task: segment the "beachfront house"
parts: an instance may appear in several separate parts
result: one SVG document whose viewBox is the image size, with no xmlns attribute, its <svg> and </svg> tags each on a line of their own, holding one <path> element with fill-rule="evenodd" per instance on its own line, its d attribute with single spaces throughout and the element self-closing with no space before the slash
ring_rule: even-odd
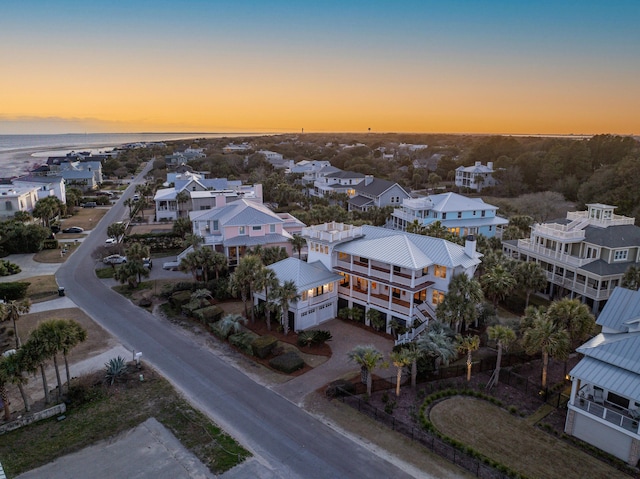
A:
<svg viewBox="0 0 640 479">
<path fill-rule="evenodd" d="M 31 213 L 33 210 L 38 200 L 38 196 L 39 186 L 0 185 L 0 219 L 5 220 L 13 218 L 16 212 L 21 211 Z"/>
<path fill-rule="evenodd" d="M 387 224 L 389 228 L 405 231 L 409 225 L 416 224 L 422 227 L 426 227 L 437 221 L 451 232 L 462 237 L 481 234 L 488 238 L 492 237 L 501 232 L 502 227 L 507 224 L 508 220 L 497 215 L 497 207 L 484 202 L 481 198 L 471 198 L 452 192 L 416 198 L 404 199 L 401 207 L 395 209 Z"/>
<path fill-rule="evenodd" d="M 596 322 L 602 329 L 601 333 L 581 346 L 576 351 L 585 356 L 570 372 L 572 386 L 565 426 L 565 432 L 586 442 L 635 466 L 640 458 L 640 434 L 639 430 L 640 410 L 640 292 L 618 287 L 613 291 Z"/>
<path fill-rule="evenodd" d="M 567 296 L 580 299 L 591 307 L 595 315 L 600 311 L 616 287 L 620 285 L 624 274 L 630 266 L 640 267 L 640 227 L 635 226 L 635 219 L 614 214 L 615 206 L 597 204 L 587 204 L 588 211 L 568 212 L 566 218 L 540 224 L 534 224 L 531 229 L 530 238 L 515 240 L 502 241 L 503 251 L 507 256 L 522 261 L 534 261 L 541 265 L 547 276 L 548 284 L 544 291 L 551 298 Z"/>
<path fill-rule="evenodd" d="M 17 187 L 33 187 L 37 188 L 37 192 L 38 200 L 50 196 L 56 196 L 62 203 L 66 203 L 66 187 L 64 179 L 60 176 L 48 176 L 28 175 L 13 179 L 11 183 Z"/>
</svg>

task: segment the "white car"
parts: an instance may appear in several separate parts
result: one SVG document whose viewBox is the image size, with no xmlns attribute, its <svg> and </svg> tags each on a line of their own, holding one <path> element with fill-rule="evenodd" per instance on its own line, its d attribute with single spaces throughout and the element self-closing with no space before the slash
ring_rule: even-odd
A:
<svg viewBox="0 0 640 479">
<path fill-rule="evenodd" d="M 127 261 L 127 257 L 118 254 L 114 254 L 103 258 L 103 263 L 108 264 L 119 264 L 126 263 Z"/>
<path fill-rule="evenodd" d="M 105 244 L 110 245 L 117 244 L 118 242 L 116 238 L 108 238 L 105 240 Z"/>
</svg>

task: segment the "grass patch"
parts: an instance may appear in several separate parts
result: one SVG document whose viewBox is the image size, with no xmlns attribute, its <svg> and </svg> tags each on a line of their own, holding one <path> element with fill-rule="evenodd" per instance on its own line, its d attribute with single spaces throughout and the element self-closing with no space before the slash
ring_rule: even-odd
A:
<svg viewBox="0 0 640 479">
<path fill-rule="evenodd" d="M 114 278 L 115 270 L 114 268 L 109 266 L 110 267 L 102 267 L 95 270 L 96 274 L 96 276 L 100 279 L 105 279 Z"/>
<path fill-rule="evenodd" d="M 107 439 L 131 429 L 153 416 L 166 427 L 215 474 L 219 474 L 242 462 L 251 454 L 182 398 L 160 374 L 144 366 L 140 371 L 134 368 L 127 380 L 109 387 L 102 382 L 103 372 L 81 378 L 76 382 L 72 402 L 67 411 L 65 420 L 60 422 L 52 418 L 0 436 L 0 453 L 5 471 L 12 477 L 50 462 L 63 455 L 80 450 L 98 441 Z M 137 379 L 140 373 L 144 374 L 144 382 Z"/>
<path fill-rule="evenodd" d="M 99 207 L 97 208 L 76 208 L 74 215 L 63 220 L 61 226 L 61 230 L 73 226 L 81 227 L 85 230 L 92 230 L 102 218 L 109 210 L 109 208 Z"/>
<path fill-rule="evenodd" d="M 44 249 L 34 254 L 33 259 L 34 261 L 42 263 L 61 263 L 65 262 L 68 257 L 76 250 L 79 244 L 69 243 L 60 243 L 61 246 L 67 245 L 67 252 L 63 255 L 61 254 L 62 248 L 56 249 Z"/>
<path fill-rule="evenodd" d="M 31 283 L 27 289 L 27 296 L 31 301 L 32 303 L 36 303 L 46 301 L 58 296 L 58 285 L 54 275 L 45 275 L 41 276 L 30 277 L 27 282 Z"/>
<path fill-rule="evenodd" d="M 430 411 L 429 419 L 440 433 L 455 440 L 527 477 L 534 477 L 540 479 L 563 479 L 569 477 L 611 478 L 628 478 L 629 476 L 564 442 L 532 426 L 525 421 L 486 401 L 467 397 L 455 396 L 435 404 Z"/>
</svg>

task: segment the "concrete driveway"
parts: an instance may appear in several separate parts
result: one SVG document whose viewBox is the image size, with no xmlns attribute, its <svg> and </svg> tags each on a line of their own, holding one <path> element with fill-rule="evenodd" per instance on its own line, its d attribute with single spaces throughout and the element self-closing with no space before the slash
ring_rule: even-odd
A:
<svg viewBox="0 0 640 479">
<path fill-rule="evenodd" d="M 16 264 L 21 268 L 22 272 L 15 275 L 0 277 L 0 282 L 9 282 L 27 279 L 34 276 L 49 275 L 55 274 L 58 270 L 62 263 L 42 263 L 34 261 L 33 258 L 34 254 L 14 254 L 8 256 L 3 259 Z"/>
</svg>

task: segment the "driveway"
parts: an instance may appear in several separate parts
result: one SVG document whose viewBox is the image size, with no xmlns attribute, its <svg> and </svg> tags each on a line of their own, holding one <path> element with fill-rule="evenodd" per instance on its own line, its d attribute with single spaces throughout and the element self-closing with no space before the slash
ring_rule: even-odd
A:
<svg viewBox="0 0 640 479">
<path fill-rule="evenodd" d="M 21 273 L 14 275 L 0 277 L 0 282 L 9 282 L 27 279 L 34 276 L 51 275 L 55 274 L 63 263 L 41 263 L 33 260 L 33 254 L 14 254 L 8 256 L 3 259 L 16 264 L 22 269 Z"/>
<path fill-rule="evenodd" d="M 296 404 L 302 406 L 305 396 L 332 381 L 359 370 L 359 366 L 348 359 L 348 354 L 356 345 L 374 345 L 387 359 L 394 345 L 394 341 L 339 319 L 334 319 L 320 325 L 318 329 L 329 330 L 333 338 L 329 343 L 332 350 L 332 355 L 330 359 L 307 373 L 293 378 L 285 383 L 276 385 L 271 389 Z M 379 368 L 374 370 L 374 374 L 384 377 L 396 374 L 388 369 Z"/>
</svg>

